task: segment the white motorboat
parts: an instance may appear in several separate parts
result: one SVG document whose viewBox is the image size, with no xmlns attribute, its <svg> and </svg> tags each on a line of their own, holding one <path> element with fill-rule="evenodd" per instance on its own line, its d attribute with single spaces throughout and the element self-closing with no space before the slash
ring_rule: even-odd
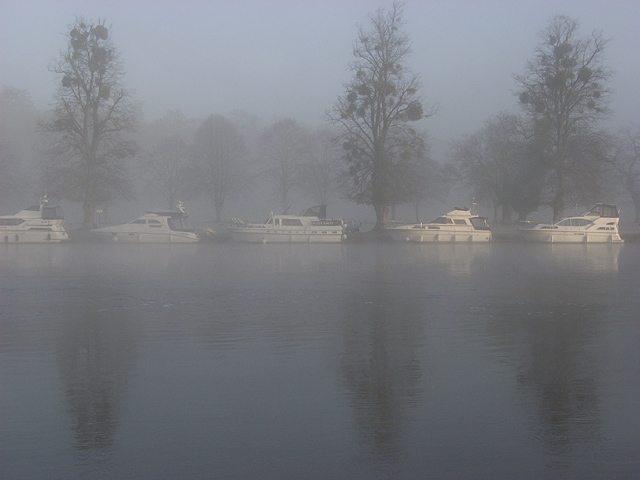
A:
<svg viewBox="0 0 640 480">
<path fill-rule="evenodd" d="M 487 242 L 493 239 L 486 217 L 478 216 L 473 209 L 457 207 L 429 223 L 405 224 L 388 227 L 386 230 L 394 240 L 400 241 L 426 243 L 435 242 Z"/>
<path fill-rule="evenodd" d="M 200 238 L 191 226 L 187 212 L 183 205 L 179 202 L 177 210 L 150 211 L 129 223 L 125 224 L 105 227 L 91 230 L 93 234 L 97 235 L 100 240 L 124 243 L 185 243 L 198 242 Z"/>
<path fill-rule="evenodd" d="M 0 242 L 9 243 L 37 243 L 60 242 L 68 240 L 69 238 L 67 233 L 63 227 L 64 218 L 61 206 L 49 206 L 47 196 L 44 195 L 39 205 L 31 206 L 13 215 L 0 216 Z"/>
<path fill-rule="evenodd" d="M 326 219 L 326 204 L 307 209 L 302 215 L 271 214 L 263 224 L 247 224 L 237 219 L 233 219 L 232 224 L 227 227 L 233 240 L 240 242 L 267 243 L 328 243 L 341 242 L 346 236 L 344 222 L 340 219 Z"/>
<path fill-rule="evenodd" d="M 525 240 L 532 242 L 561 243 L 623 243 L 618 230 L 619 218 L 619 211 L 615 205 L 598 203 L 590 210 L 580 215 L 564 218 L 553 224 L 533 224 L 529 222 L 516 222 L 516 229 Z"/>
</svg>

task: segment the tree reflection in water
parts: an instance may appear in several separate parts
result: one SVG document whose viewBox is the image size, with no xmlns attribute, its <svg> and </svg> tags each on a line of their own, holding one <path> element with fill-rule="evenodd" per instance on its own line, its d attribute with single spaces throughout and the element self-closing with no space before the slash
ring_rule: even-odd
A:
<svg viewBox="0 0 640 480">
<path fill-rule="evenodd" d="M 386 472 L 391 478 L 398 467 L 403 446 L 403 430 L 408 419 L 408 409 L 415 407 L 419 401 L 419 383 L 422 375 L 417 351 L 425 322 L 411 313 L 415 310 L 419 287 L 407 289 L 407 284 L 417 285 L 415 281 L 396 285 L 389 282 L 390 267 L 398 268 L 395 257 L 380 247 L 376 252 L 374 269 L 368 279 L 363 280 L 370 285 L 370 290 L 358 288 L 355 295 L 348 290 L 343 302 L 346 307 L 344 334 L 344 351 L 341 363 L 341 371 L 356 418 L 357 427 L 364 443 L 369 445 L 379 469 Z"/>
<path fill-rule="evenodd" d="M 135 362 L 135 333 L 132 329 L 129 317 L 122 308 L 122 302 L 105 295 L 105 286 L 94 281 L 84 286 L 84 303 L 67 309 L 57 355 L 61 378 L 71 420 L 71 426 L 74 436 L 74 447 L 81 461 L 97 466 L 109 464 L 116 433 L 122 400 L 127 388 L 127 381 Z"/>
</svg>

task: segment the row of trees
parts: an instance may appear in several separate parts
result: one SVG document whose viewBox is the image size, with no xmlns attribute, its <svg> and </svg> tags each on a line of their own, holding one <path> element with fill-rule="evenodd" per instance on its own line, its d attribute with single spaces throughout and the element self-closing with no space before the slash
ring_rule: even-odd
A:
<svg viewBox="0 0 640 480">
<path fill-rule="evenodd" d="M 124 87 L 122 63 L 104 21 L 95 23 L 77 19 L 67 33 L 67 47 L 53 67 L 60 81 L 50 118 L 40 123 L 40 130 L 47 135 L 48 155 L 44 170 L 45 186 L 51 195 L 83 203 L 85 228 L 93 227 L 95 207 L 117 198 L 133 198 L 131 158 L 139 158 L 147 189 L 173 206 L 179 197 L 205 196 L 211 199 L 219 221 L 228 199 L 254 188 L 257 179 L 268 180 L 285 211 L 293 190 L 300 189 L 324 204 L 337 187 L 346 198 L 375 207 L 376 228 L 384 228 L 390 208 L 402 204 L 413 204 L 419 221 L 419 204 L 444 194 L 452 181 L 465 184 L 479 201 L 491 204 L 507 221 L 515 211 L 521 219 L 545 204 L 553 209 L 554 219 L 561 218 L 566 204 L 585 203 L 622 194 L 611 186 L 622 185 L 640 213 L 639 154 L 640 132 L 628 131 L 618 139 L 603 129 L 603 121 L 610 116 L 610 75 L 604 59 L 606 41 L 600 32 L 578 37 L 578 22 L 562 15 L 551 19 L 523 73 L 514 76 L 521 114 L 501 112 L 490 117 L 479 131 L 453 141 L 447 162 L 443 165 L 430 158 L 427 134 L 417 126 L 437 112 L 421 99 L 421 80 L 407 65 L 413 47 L 404 29 L 403 6 L 395 4 L 387 11 L 381 9 L 369 18 L 368 26 L 358 28 L 350 68 L 351 78 L 325 118 L 333 127 L 312 132 L 291 118 L 278 121 L 261 130 L 248 114 L 214 115 L 202 122 L 189 121 L 175 111 L 146 130 L 146 136 L 136 132 L 138 114 L 130 91 Z M 0 137 L 2 179 L 16 177 L 8 142 Z"/>
</svg>

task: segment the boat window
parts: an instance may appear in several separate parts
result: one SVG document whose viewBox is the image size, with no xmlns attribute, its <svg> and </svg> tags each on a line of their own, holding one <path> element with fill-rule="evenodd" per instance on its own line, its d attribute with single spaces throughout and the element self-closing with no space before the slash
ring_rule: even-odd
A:
<svg viewBox="0 0 640 480">
<path fill-rule="evenodd" d="M 297 219 L 282 219 L 282 225 L 285 226 L 302 226 L 302 224 L 301 220 Z"/>
<path fill-rule="evenodd" d="M 62 208 L 59 206 L 54 206 L 50 207 L 44 206 L 42 209 L 42 220 L 60 220 L 64 219 Z"/>
<path fill-rule="evenodd" d="M 150 224 L 160 224 L 163 223 L 158 220 L 153 219 L 149 219 L 148 222 Z"/>
<path fill-rule="evenodd" d="M 194 230 L 193 229 L 188 218 L 189 217 L 176 217 L 168 219 L 168 223 L 171 230 L 178 231 L 185 231 L 189 232 Z"/>
<path fill-rule="evenodd" d="M 489 226 L 486 218 L 484 217 L 475 217 L 470 219 L 471 224 L 473 225 L 474 229 L 479 230 L 489 230 Z"/>
<path fill-rule="evenodd" d="M 591 224 L 592 222 L 587 219 L 583 218 L 573 218 L 571 224 L 573 226 L 587 226 Z"/>
<path fill-rule="evenodd" d="M 454 223 L 457 225 L 467 225 L 466 221 L 463 219 L 454 219 Z"/>
<path fill-rule="evenodd" d="M 571 226 L 571 223 L 572 219 L 568 218 L 569 219 L 564 219 L 556 223 L 556 225 L 561 226 Z"/>
<path fill-rule="evenodd" d="M 146 224 L 146 220 L 144 219 L 137 219 L 133 221 L 132 220 L 131 224 Z"/>
<path fill-rule="evenodd" d="M 447 219 L 444 217 L 439 217 L 437 218 L 430 223 L 437 224 L 445 224 L 447 223 Z"/>
<path fill-rule="evenodd" d="M 0 226 L 14 226 L 19 225 L 25 222 L 25 220 L 20 218 L 3 218 L 5 219 L 0 219 Z"/>
</svg>

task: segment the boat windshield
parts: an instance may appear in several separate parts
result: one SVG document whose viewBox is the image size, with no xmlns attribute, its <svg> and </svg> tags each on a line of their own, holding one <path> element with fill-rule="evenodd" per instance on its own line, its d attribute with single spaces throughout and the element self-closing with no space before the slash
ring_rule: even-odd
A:
<svg viewBox="0 0 640 480">
<path fill-rule="evenodd" d="M 469 219 L 475 229 L 478 230 L 489 230 L 490 228 L 486 217 L 474 217 Z"/>
<path fill-rule="evenodd" d="M 167 219 L 171 230 L 178 231 L 185 231 L 189 232 L 193 230 L 188 217 L 175 217 Z"/>
<path fill-rule="evenodd" d="M 44 205 L 42 208 L 42 220 L 63 220 L 64 218 L 61 206 L 53 206 L 49 207 Z"/>
</svg>

